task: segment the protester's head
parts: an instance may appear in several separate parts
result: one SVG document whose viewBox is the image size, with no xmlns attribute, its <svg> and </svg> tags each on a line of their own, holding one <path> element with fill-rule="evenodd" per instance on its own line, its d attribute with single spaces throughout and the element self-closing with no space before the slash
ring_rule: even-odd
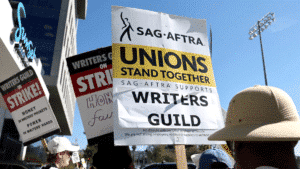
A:
<svg viewBox="0 0 300 169">
<path fill-rule="evenodd" d="M 132 168 L 133 164 L 133 161 L 131 155 L 130 150 L 128 146 L 113 146 L 115 145 L 108 143 L 110 144 L 98 144 L 98 149 L 97 153 L 95 153 L 93 157 L 93 161 L 92 165 L 96 167 L 97 168 L 103 168 L 103 166 L 106 162 L 107 163 L 115 165 L 112 167 L 115 169 L 127 169 Z M 117 163 L 115 162 L 117 159 Z"/>
<path fill-rule="evenodd" d="M 232 163 L 228 154 L 225 152 L 219 149 L 208 149 L 201 154 L 199 161 L 198 169 L 227 169 L 232 167 Z"/>
<path fill-rule="evenodd" d="M 228 109 L 225 125 L 225 127 L 211 135 L 208 139 L 211 140 L 226 140 L 232 150 L 232 141 L 234 141 L 234 149 L 236 153 L 236 160 L 238 164 L 246 161 L 249 163 L 259 163 L 264 159 L 264 163 L 268 163 L 268 161 L 276 158 L 277 152 L 284 153 L 291 153 L 298 140 L 300 139 L 300 122 L 296 108 L 290 96 L 285 92 L 279 88 L 267 86 L 254 86 L 244 90 L 235 95 L 230 102 Z M 269 159 L 267 160 L 258 156 L 264 157 L 268 154 Z M 250 157 L 246 158 L 240 159 L 240 158 L 247 154 Z M 276 163 L 276 161 L 272 161 L 271 163 Z"/>
<path fill-rule="evenodd" d="M 69 140 L 67 138 L 63 137 L 54 137 L 48 144 L 48 149 L 50 152 L 50 153 L 47 159 L 48 163 L 50 163 L 54 164 L 59 168 L 61 168 L 69 165 L 71 154 L 72 156 L 72 152 L 80 151 L 79 150 L 79 146 L 73 146 Z"/>
</svg>

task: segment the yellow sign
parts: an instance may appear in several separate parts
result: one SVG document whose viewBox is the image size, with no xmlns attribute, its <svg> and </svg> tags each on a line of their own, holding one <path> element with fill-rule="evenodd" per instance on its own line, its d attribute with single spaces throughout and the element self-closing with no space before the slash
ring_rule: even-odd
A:
<svg viewBox="0 0 300 169">
<path fill-rule="evenodd" d="M 232 152 L 226 144 L 224 144 L 220 146 L 222 146 L 222 147 L 229 156 L 233 158 Z"/>
<path fill-rule="evenodd" d="M 211 60 L 210 56 L 179 51 L 170 49 L 146 46 L 139 45 L 119 44 L 113 44 L 112 48 L 113 56 L 113 68 L 114 66 L 113 77 L 116 78 L 126 78 L 133 79 L 154 80 L 165 81 L 189 84 L 199 85 L 212 87 L 216 87 L 212 66 Z"/>
</svg>

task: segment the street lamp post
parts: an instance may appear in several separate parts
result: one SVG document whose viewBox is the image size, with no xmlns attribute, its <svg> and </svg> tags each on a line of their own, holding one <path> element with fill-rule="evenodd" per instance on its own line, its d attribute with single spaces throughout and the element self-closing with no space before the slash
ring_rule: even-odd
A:
<svg viewBox="0 0 300 169">
<path fill-rule="evenodd" d="M 261 50 L 262 56 L 263 66 L 265 82 L 265 85 L 268 86 L 267 79 L 265 64 L 264 57 L 262 41 L 261 36 L 261 32 L 263 32 L 271 23 L 275 21 L 274 13 L 270 12 L 267 14 L 253 26 L 251 27 L 249 31 L 250 37 L 249 39 L 251 40 L 255 38 L 257 36 L 257 32 L 258 32 L 260 39 Z"/>
</svg>

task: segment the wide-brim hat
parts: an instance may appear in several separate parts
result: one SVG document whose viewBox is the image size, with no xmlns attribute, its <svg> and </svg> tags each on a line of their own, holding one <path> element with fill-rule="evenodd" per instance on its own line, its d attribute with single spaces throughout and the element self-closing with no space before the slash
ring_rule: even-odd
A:
<svg viewBox="0 0 300 169">
<path fill-rule="evenodd" d="M 225 125 L 225 127 L 209 136 L 208 140 L 242 141 L 298 141 L 300 138 L 300 122 L 296 107 L 290 96 L 285 92 L 279 88 L 268 86 L 254 86 L 244 90 L 235 95 L 230 102 L 228 109 Z"/>
<path fill-rule="evenodd" d="M 50 142 L 49 140 L 48 147 L 48 148 L 51 154 L 54 154 L 65 151 L 75 152 L 79 151 L 80 147 L 79 146 L 75 146 L 71 144 L 71 143 L 67 138 L 63 137 L 54 137 Z"/>
</svg>

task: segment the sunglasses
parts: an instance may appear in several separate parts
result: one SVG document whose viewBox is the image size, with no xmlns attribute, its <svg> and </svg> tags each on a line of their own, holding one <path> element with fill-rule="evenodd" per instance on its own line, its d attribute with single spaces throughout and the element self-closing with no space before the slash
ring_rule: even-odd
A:
<svg viewBox="0 0 300 169">
<path fill-rule="evenodd" d="M 73 152 L 68 151 L 64 151 L 59 153 L 61 155 L 69 154 L 67 155 L 71 156 L 73 155 Z"/>
</svg>

